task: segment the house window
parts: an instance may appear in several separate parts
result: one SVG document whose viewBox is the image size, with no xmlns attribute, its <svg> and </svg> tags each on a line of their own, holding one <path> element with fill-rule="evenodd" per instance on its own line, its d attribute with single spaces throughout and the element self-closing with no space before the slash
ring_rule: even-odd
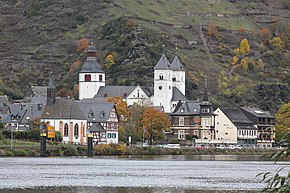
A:
<svg viewBox="0 0 290 193">
<path fill-rule="evenodd" d="M 79 134 L 79 127 L 77 123 L 76 123 L 74 127 L 74 136 L 78 136 Z"/>
<path fill-rule="evenodd" d="M 91 75 L 90 74 L 86 74 L 85 77 L 85 82 L 90 82 L 91 80 Z"/>
<path fill-rule="evenodd" d="M 99 82 L 102 82 L 102 75 L 99 75 Z"/>
<path fill-rule="evenodd" d="M 178 133 L 178 139 L 184 140 L 185 138 L 185 134 L 184 130 L 179 130 Z"/>
<path fill-rule="evenodd" d="M 111 133 L 108 133 L 107 136 L 107 138 L 110 138 L 108 139 L 112 138 L 111 135 Z"/>
<path fill-rule="evenodd" d="M 179 124 L 180 126 L 184 126 L 184 117 L 179 117 Z"/>
<path fill-rule="evenodd" d="M 209 113 L 210 112 L 209 108 L 204 108 L 206 109 L 202 109 L 202 113 Z"/>
<path fill-rule="evenodd" d="M 64 136 L 68 136 L 69 130 L 67 122 L 64 126 Z"/>
<path fill-rule="evenodd" d="M 112 133 L 112 138 L 115 139 L 116 137 L 116 133 Z"/>
</svg>

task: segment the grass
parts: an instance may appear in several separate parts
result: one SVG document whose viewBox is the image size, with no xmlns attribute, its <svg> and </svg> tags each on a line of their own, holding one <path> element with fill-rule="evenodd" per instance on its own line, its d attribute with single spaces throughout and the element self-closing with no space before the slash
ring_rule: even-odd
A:
<svg viewBox="0 0 290 193">
<path fill-rule="evenodd" d="M 254 30 L 256 27 L 242 16 L 233 17 L 229 18 L 225 16 L 229 14 L 235 15 L 240 14 L 237 10 L 233 8 L 232 4 L 226 1 L 221 1 L 220 3 L 216 3 L 212 4 L 206 0 L 175 0 L 171 1 L 163 0 L 149 0 L 145 1 L 137 0 L 114 0 L 114 3 L 119 7 L 115 7 L 109 11 L 109 15 L 113 15 L 116 17 L 123 16 L 132 17 L 136 17 L 156 22 L 161 22 L 170 24 L 183 25 L 199 25 L 199 23 L 206 25 L 210 23 L 214 23 L 229 30 L 238 30 L 242 27 L 250 31 Z M 217 14 L 225 15 L 223 17 L 218 17 Z M 154 24 L 155 27 L 159 25 Z"/>
</svg>

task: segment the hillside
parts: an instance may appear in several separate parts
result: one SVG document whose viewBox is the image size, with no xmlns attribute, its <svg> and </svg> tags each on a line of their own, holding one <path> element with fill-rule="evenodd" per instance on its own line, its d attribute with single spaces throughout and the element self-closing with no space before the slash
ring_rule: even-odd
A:
<svg viewBox="0 0 290 193">
<path fill-rule="evenodd" d="M 187 71 L 187 95 L 190 100 L 200 98 L 204 85 L 204 78 L 207 74 L 211 101 L 217 106 L 257 105 L 265 110 L 275 111 L 281 103 L 290 101 L 290 93 L 289 89 L 290 79 L 289 70 L 290 6 L 287 0 L 246 0 L 242 1 L 228 0 L 150 0 L 146 1 L 136 0 L 96 0 L 92 1 L 84 0 L 1 0 L 0 5 L 0 67 L 0 92 L 16 98 L 30 95 L 30 85 L 46 85 L 51 70 L 55 77 L 60 96 L 70 93 L 76 97 L 76 93 L 77 74 L 85 57 L 85 51 L 77 51 L 78 43 L 81 38 L 87 38 L 93 40 L 98 50 L 98 59 L 107 73 L 107 85 L 153 85 L 153 68 L 163 52 L 172 60 L 175 54 L 179 56 Z M 240 54 L 236 51 L 244 37 L 248 40 L 250 47 L 249 52 Z M 106 58 L 111 53 L 114 57 L 114 64 L 108 64 Z M 237 54 L 239 58 L 236 64 L 232 65 L 232 58 Z M 247 60 L 247 68 L 241 68 L 243 59 Z M 283 43 L 272 41 L 277 36 Z"/>
</svg>

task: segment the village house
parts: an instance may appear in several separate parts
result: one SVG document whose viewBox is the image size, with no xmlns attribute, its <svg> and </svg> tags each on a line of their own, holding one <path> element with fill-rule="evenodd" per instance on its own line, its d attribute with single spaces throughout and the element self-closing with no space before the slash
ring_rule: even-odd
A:
<svg viewBox="0 0 290 193">
<path fill-rule="evenodd" d="M 198 144 L 202 145 L 206 144 L 208 145 L 213 143 L 215 138 L 215 124 L 214 120 L 215 116 L 212 111 L 212 105 L 209 101 L 207 91 L 204 91 L 203 101 L 187 101 L 183 102 L 179 101 L 174 111 L 170 115 L 171 123 L 171 127 L 170 127 L 173 137 L 182 140 L 192 140 L 194 144 Z"/>
<path fill-rule="evenodd" d="M 216 134 L 216 138 L 219 143 L 226 144 L 231 144 L 240 145 L 244 147 L 253 147 L 256 145 L 257 135 L 257 130 L 254 126 L 253 122 L 248 119 L 245 115 L 240 108 L 218 108 L 213 112 L 217 115 L 216 116 L 215 120 L 216 124 L 215 130 Z"/>
<path fill-rule="evenodd" d="M 254 127 L 257 129 L 257 145 L 261 147 L 272 147 L 272 146 L 275 141 L 275 117 L 268 112 L 262 110 L 258 108 L 256 108 L 240 107 L 243 112 L 248 118 L 250 120 L 254 123 Z"/>
<path fill-rule="evenodd" d="M 90 131 L 93 135 L 93 141 L 95 144 L 106 143 L 104 144 L 113 143 L 118 143 L 118 119 L 114 104 L 106 102 L 93 100 L 88 100 L 78 101 L 71 98 L 59 98 L 55 97 L 55 87 L 51 76 L 47 90 L 47 104 L 42 115 L 41 122 L 45 122 L 47 125 L 47 127 L 52 126 L 55 131 L 59 131 L 63 138 L 63 143 L 82 144 L 87 144 L 87 135 Z"/>
</svg>

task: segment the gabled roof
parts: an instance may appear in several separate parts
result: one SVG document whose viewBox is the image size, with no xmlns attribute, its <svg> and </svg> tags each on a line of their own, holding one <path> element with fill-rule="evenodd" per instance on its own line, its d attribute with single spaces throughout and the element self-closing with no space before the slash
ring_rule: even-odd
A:
<svg viewBox="0 0 290 193">
<path fill-rule="evenodd" d="M 148 97 L 150 97 L 154 95 L 154 87 L 144 86 L 140 86 L 141 88 L 145 93 Z"/>
<path fill-rule="evenodd" d="M 183 66 L 177 56 L 176 55 L 173 61 L 170 66 L 170 67 L 172 70 L 176 70 L 179 71 L 184 70 Z"/>
<path fill-rule="evenodd" d="M 93 123 L 93 125 L 89 128 L 89 132 L 106 132 L 106 131 L 100 123 Z"/>
<path fill-rule="evenodd" d="M 253 116 L 259 118 L 273 118 L 275 117 L 268 112 L 269 111 L 264 111 L 258 108 L 257 108 L 241 107 L 242 110 L 249 113 Z"/>
<path fill-rule="evenodd" d="M 175 87 L 173 87 L 173 95 L 171 101 L 179 101 L 179 100 L 183 101 L 187 101 L 187 99 L 179 89 Z"/>
<path fill-rule="evenodd" d="M 252 123 L 242 111 L 240 108 L 220 108 L 223 113 L 232 121 L 230 122 L 237 123 L 249 123 L 253 124 Z"/>
<path fill-rule="evenodd" d="M 154 68 L 154 70 L 166 70 L 170 69 L 170 63 L 167 58 L 165 54 L 163 53 L 160 59 Z"/>
<path fill-rule="evenodd" d="M 79 108 L 83 113 L 83 116 L 90 122 L 107 122 L 107 121 L 109 118 L 110 114 L 112 111 L 114 107 L 114 104 L 110 102 L 97 102 L 96 100 L 92 99 L 93 100 L 88 99 L 88 100 L 77 101 L 77 104 Z M 92 112 L 92 117 L 89 116 L 89 113 Z"/>
<path fill-rule="evenodd" d="M 74 99 L 70 98 L 56 98 L 54 105 L 46 106 L 42 115 L 42 118 L 45 119 L 72 119 L 85 120 L 86 118 L 83 113 L 79 108 L 79 107 Z"/>
<path fill-rule="evenodd" d="M 174 115 L 196 115 L 200 114 L 200 102 L 198 101 L 187 101 L 183 103 L 181 102 L 178 103 L 173 113 L 170 114 Z"/>
<path fill-rule="evenodd" d="M 101 98 L 114 97 L 119 96 L 125 99 L 131 94 L 136 87 L 137 86 L 101 86 L 97 94 L 96 94 L 94 98 Z"/>
<path fill-rule="evenodd" d="M 88 58 L 84 64 L 80 72 L 83 73 L 102 73 L 103 71 L 101 65 L 97 62 L 96 58 Z"/>
</svg>

